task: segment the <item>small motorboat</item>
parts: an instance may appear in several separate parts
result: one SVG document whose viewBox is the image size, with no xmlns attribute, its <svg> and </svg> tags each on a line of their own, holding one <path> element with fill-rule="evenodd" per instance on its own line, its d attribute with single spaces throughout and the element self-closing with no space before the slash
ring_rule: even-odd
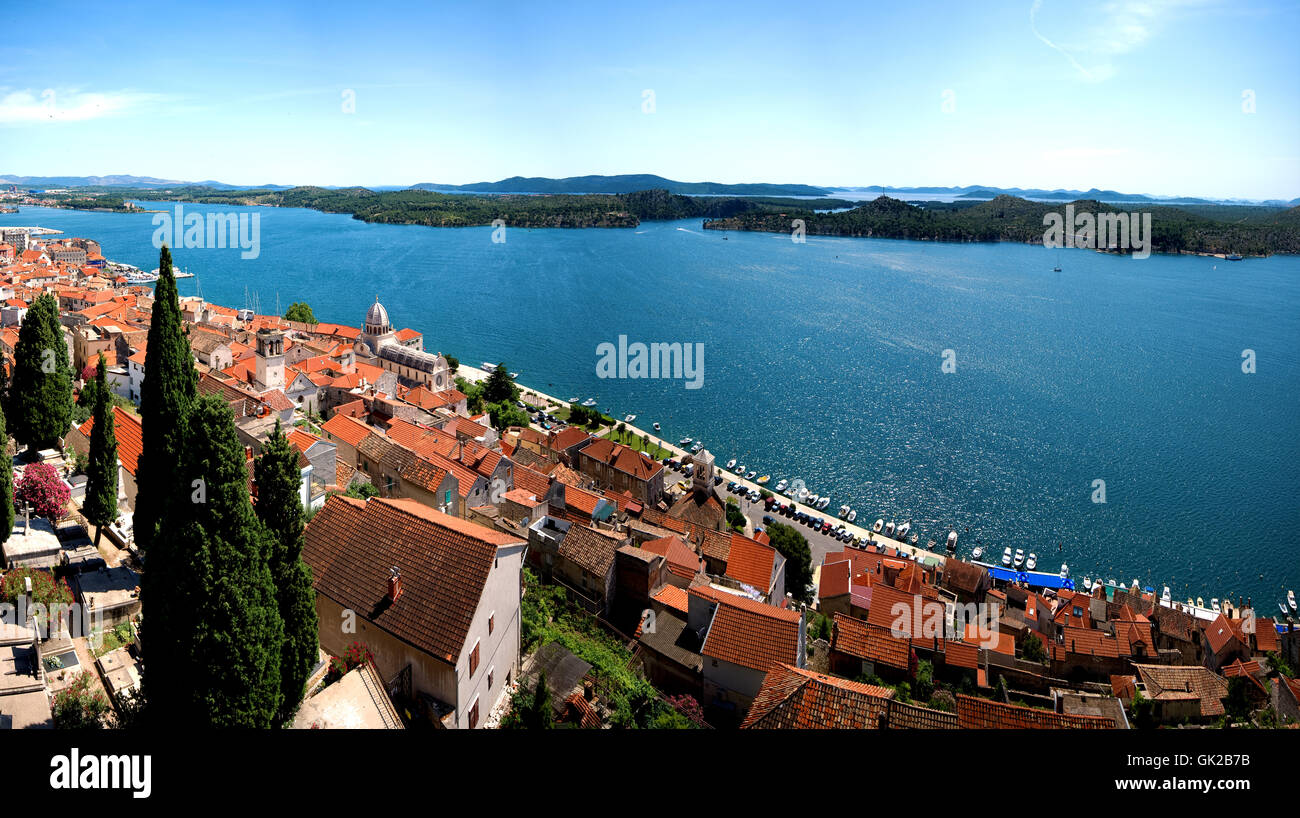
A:
<svg viewBox="0 0 1300 818">
<path fill-rule="evenodd" d="M 848 504 L 844 504 L 839 507 L 838 514 L 839 518 L 847 518 L 848 513 L 851 509 Z"/>
<path fill-rule="evenodd" d="M 1005 547 L 1002 559 L 1002 564 L 1007 567 L 1011 566 L 1013 559 L 1011 547 Z"/>
<path fill-rule="evenodd" d="M 851 508 L 846 518 L 848 522 L 852 523 L 856 520 L 857 516 L 857 511 Z"/>
<path fill-rule="evenodd" d="M 1216 613 L 1221 613 L 1222 611 L 1219 599 L 1217 598 L 1212 598 L 1210 602 L 1210 606 L 1212 611 Z"/>
<path fill-rule="evenodd" d="M 752 470 L 746 473 L 746 479 L 750 480 L 754 480 L 757 472 Z"/>
<path fill-rule="evenodd" d="M 746 467 L 742 464 L 737 467 L 736 473 L 742 477 L 746 474 Z"/>
<path fill-rule="evenodd" d="M 1026 563 L 1026 568 L 1031 571 L 1036 569 L 1037 562 L 1037 558 L 1035 552 L 1030 552 L 1027 558 Z"/>
<path fill-rule="evenodd" d="M 633 414 L 626 414 L 624 420 L 629 423 L 634 422 L 636 419 L 637 415 Z"/>
<path fill-rule="evenodd" d="M 1023 549 L 1016 549 L 1013 563 L 1015 568 L 1019 569 L 1023 566 L 1025 559 L 1025 555 Z"/>
<path fill-rule="evenodd" d="M 953 530 L 948 533 L 946 544 L 947 551 L 951 553 L 955 553 L 958 539 L 957 531 Z M 982 554 L 982 549 L 980 549 L 980 550 Z"/>
<path fill-rule="evenodd" d="M 872 526 L 872 530 L 877 533 L 881 532 L 884 526 L 883 518 L 879 518 Z"/>
<path fill-rule="evenodd" d="M 731 458 L 726 464 L 726 468 L 729 470 L 734 468 L 737 462 L 735 458 Z"/>
<path fill-rule="evenodd" d="M 576 397 L 573 397 L 568 400 L 568 403 L 572 404 L 576 404 L 580 402 L 580 398 Z"/>
<path fill-rule="evenodd" d="M 697 441 L 691 446 L 690 451 L 693 453 L 697 453 L 703 449 L 703 442 Z"/>
<path fill-rule="evenodd" d="M 825 510 L 829 505 L 830 501 L 829 497 L 824 496 L 817 502 L 816 507 L 820 510 Z"/>
<path fill-rule="evenodd" d="M 815 494 L 809 493 L 804 499 L 807 505 L 811 506 L 815 506 L 818 501 L 820 500 L 820 496 Z"/>
<path fill-rule="evenodd" d="M 1294 590 L 1288 590 L 1287 595 L 1287 603 L 1292 613 L 1297 613 L 1297 602 Z"/>
<path fill-rule="evenodd" d="M 1198 596 L 1195 601 L 1195 607 L 1200 608 L 1204 608 L 1205 606 L 1204 601 L 1202 597 Z"/>
<path fill-rule="evenodd" d="M 778 492 L 784 492 L 788 485 L 788 481 L 786 479 L 782 479 L 775 485 L 775 490 Z"/>
<path fill-rule="evenodd" d="M 982 559 L 983 554 L 983 550 L 981 546 L 976 546 L 972 552 L 972 558 L 976 560 Z"/>
<path fill-rule="evenodd" d="M 893 537 L 895 530 L 895 524 L 892 520 L 885 525 L 884 534 L 889 537 Z"/>
<path fill-rule="evenodd" d="M 1083 582 L 1083 586 L 1085 590 L 1090 592 L 1093 586 L 1093 582 L 1090 577 L 1085 576 Z"/>
<path fill-rule="evenodd" d="M 589 408 L 597 405 L 597 401 L 593 398 L 589 398 L 581 403 L 582 405 Z"/>
<path fill-rule="evenodd" d="M 661 429 L 660 423 L 656 422 L 652 424 L 652 426 L 653 430 L 657 432 Z"/>
<path fill-rule="evenodd" d="M 758 477 L 756 481 L 758 485 L 765 485 L 771 480 L 770 475 L 763 475 Z"/>
<path fill-rule="evenodd" d="M 689 446 L 693 442 L 693 438 L 687 437 L 679 440 L 679 446 Z"/>
<path fill-rule="evenodd" d="M 1279 601 L 1278 606 L 1283 616 L 1288 616 L 1290 612 L 1289 611 L 1286 603 L 1280 602 Z"/>
<path fill-rule="evenodd" d="M 906 541 L 911 529 L 910 521 L 899 526 L 896 532 L 896 538 L 902 541 Z"/>
</svg>

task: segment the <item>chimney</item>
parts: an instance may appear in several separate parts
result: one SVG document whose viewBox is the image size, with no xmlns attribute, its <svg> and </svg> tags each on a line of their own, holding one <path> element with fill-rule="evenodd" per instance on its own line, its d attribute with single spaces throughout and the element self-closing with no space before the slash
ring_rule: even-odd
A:
<svg viewBox="0 0 1300 818">
<path fill-rule="evenodd" d="M 388 586 L 387 599 L 390 604 L 395 603 L 400 597 L 403 591 L 401 578 L 399 568 L 394 565 L 390 570 L 390 577 L 388 581 Z"/>
</svg>

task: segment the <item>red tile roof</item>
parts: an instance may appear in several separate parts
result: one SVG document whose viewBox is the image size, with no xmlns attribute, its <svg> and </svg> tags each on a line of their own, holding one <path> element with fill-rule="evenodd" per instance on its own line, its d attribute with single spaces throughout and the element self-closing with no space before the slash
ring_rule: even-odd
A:
<svg viewBox="0 0 1300 818">
<path fill-rule="evenodd" d="M 519 538 L 438 512 L 411 500 L 372 499 L 366 502 L 334 494 L 307 525 L 303 557 L 312 570 L 315 590 L 346 609 L 354 610 L 382 629 L 445 662 L 454 663 L 463 649 L 471 621 L 500 547 L 523 543 Z M 399 567 L 404 592 L 394 604 L 386 601 L 390 566 Z"/>
<path fill-rule="evenodd" d="M 372 431 L 371 427 L 355 418 L 336 413 L 321 426 L 323 430 L 354 447 L 367 437 Z"/>
<path fill-rule="evenodd" d="M 738 533 L 733 533 L 726 569 L 726 575 L 765 593 L 771 590 L 774 569 L 777 553 L 773 548 L 761 544 Z"/>
<path fill-rule="evenodd" d="M 668 607 L 678 611 L 684 614 L 688 612 L 688 596 L 686 591 L 676 586 L 665 584 L 652 598 Z"/>
<path fill-rule="evenodd" d="M 801 628 L 801 616 L 798 612 L 785 610 L 750 599 L 719 591 L 708 586 L 698 586 L 690 589 L 687 593 L 716 603 L 716 610 L 701 650 L 702 655 L 761 671 L 767 671 L 780 662 L 797 663 Z"/>
<path fill-rule="evenodd" d="M 117 455 L 124 469 L 132 475 L 136 475 L 138 459 L 142 452 L 142 429 L 140 419 L 121 407 L 113 406 L 114 418 L 113 429 L 117 444 Z M 94 425 L 93 415 L 77 428 L 89 439 Z"/>
<path fill-rule="evenodd" d="M 906 639 L 894 637 L 888 628 L 874 625 L 862 620 L 835 613 L 833 619 L 831 650 L 901 670 L 909 669 L 910 645 Z"/>
<path fill-rule="evenodd" d="M 957 695 L 958 724 L 963 729 L 1115 729 L 1115 724 L 1112 719 L 1100 716 L 1068 715 L 1016 705 L 1004 704 L 965 695 Z"/>
<path fill-rule="evenodd" d="M 887 712 L 894 691 L 886 688 L 858 683 L 817 673 L 781 663 L 769 671 L 750 709 L 741 725 L 741 729 L 876 729 Z"/>
<path fill-rule="evenodd" d="M 689 579 L 703 571 L 703 563 L 699 556 L 678 536 L 668 536 L 646 542 L 639 547 L 656 554 L 665 557 L 665 562 L 670 571 L 678 576 Z M 577 491 L 570 487 L 566 487 L 566 502 L 571 502 L 570 495 Z"/>
</svg>

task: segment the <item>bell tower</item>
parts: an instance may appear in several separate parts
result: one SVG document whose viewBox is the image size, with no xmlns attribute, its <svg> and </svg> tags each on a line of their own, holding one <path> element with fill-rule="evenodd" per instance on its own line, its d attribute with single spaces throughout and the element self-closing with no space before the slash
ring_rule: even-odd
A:
<svg viewBox="0 0 1300 818">
<path fill-rule="evenodd" d="M 257 332 L 256 377 L 258 388 L 262 390 L 283 389 L 285 385 L 284 333 L 277 329 L 262 329 Z"/>
</svg>

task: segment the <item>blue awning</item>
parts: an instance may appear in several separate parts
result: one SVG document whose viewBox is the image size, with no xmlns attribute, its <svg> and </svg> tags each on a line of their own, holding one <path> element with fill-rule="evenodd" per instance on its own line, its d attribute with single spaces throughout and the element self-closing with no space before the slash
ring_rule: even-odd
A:
<svg viewBox="0 0 1300 818">
<path fill-rule="evenodd" d="M 1069 578 L 1063 578 L 1058 575 L 1036 572 L 1017 571 L 1010 569 L 995 567 L 990 567 L 989 570 L 994 579 L 1006 582 L 1018 582 L 1027 584 L 1031 586 L 1053 589 L 1065 589 L 1074 590 L 1075 586 L 1073 580 Z"/>
</svg>

